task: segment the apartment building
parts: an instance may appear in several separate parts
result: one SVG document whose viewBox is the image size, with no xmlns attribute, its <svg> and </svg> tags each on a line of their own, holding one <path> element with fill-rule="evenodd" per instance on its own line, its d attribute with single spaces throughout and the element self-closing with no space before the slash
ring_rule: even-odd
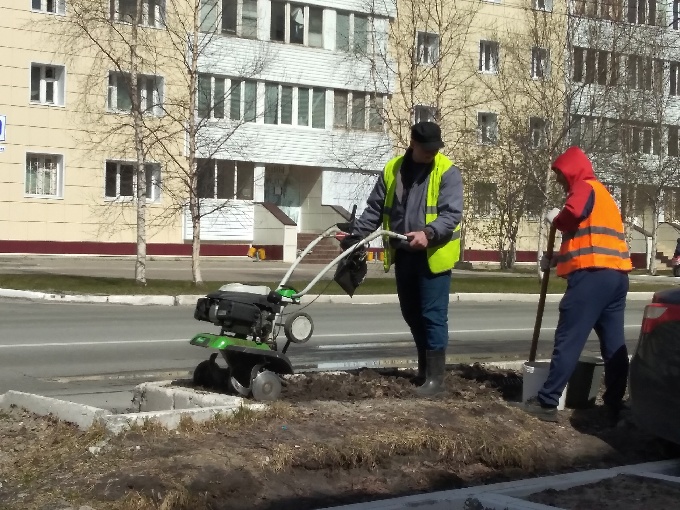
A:
<svg viewBox="0 0 680 510">
<path fill-rule="evenodd" d="M 597 173 L 609 186 L 618 199 L 631 232 L 631 244 L 638 265 L 644 267 L 657 257 L 660 264 L 672 255 L 680 230 L 680 157 L 679 145 L 680 111 L 679 84 L 680 48 L 679 1 L 659 2 L 655 0 L 634 0 L 615 2 L 580 0 L 571 4 L 571 71 L 568 78 L 573 88 L 583 90 L 578 100 L 569 105 L 572 118 L 571 142 L 588 148 L 593 155 Z"/>
<path fill-rule="evenodd" d="M 394 11 L 388 4 L 378 8 L 360 0 L 311 0 L 305 3 L 274 0 L 205 0 L 200 7 L 198 36 L 187 40 L 200 47 L 195 113 L 201 128 L 196 137 L 198 194 L 205 212 L 200 222 L 204 254 L 244 255 L 256 237 L 258 203 L 275 204 L 294 224 L 296 232 L 317 232 L 338 220 L 337 205 L 348 209 L 364 200 L 392 147 L 383 127 L 381 111 L 392 89 L 387 67 L 376 68 L 366 56 L 386 52 L 385 36 Z M 50 253 L 134 254 L 135 235 L 136 153 L 130 129 L 130 111 L 136 103 L 141 110 L 148 137 L 171 122 L 171 104 L 188 95 L 185 75 L 171 67 L 170 17 L 189 13 L 172 13 L 164 0 L 145 0 L 138 30 L 149 48 L 133 88 L 127 68 L 102 59 L 90 45 L 79 55 L 67 55 L 60 23 L 72 16 L 68 0 L 2 0 L 1 38 L 6 42 L 0 60 L 0 166 L 3 170 L 0 196 L 1 252 Z M 188 210 L 177 197 L 184 192 L 176 177 L 189 149 L 185 132 L 167 129 L 169 143 L 161 150 L 150 141 L 145 163 L 149 254 L 189 254 L 192 228 Z M 103 12 L 116 31 L 126 31 L 137 8 L 134 0 L 103 0 Z"/>
</svg>

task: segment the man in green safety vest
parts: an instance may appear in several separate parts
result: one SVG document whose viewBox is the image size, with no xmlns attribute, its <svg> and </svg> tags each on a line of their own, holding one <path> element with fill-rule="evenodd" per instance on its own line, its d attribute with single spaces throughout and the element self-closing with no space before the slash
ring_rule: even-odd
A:
<svg viewBox="0 0 680 510">
<path fill-rule="evenodd" d="M 416 391 L 424 397 L 442 392 L 448 339 L 448 308 L 452 269 L 460 255 L 460 229 L 463 207 L 463 187 L 460 171 L 450 160 L 438 151 L 444 146 L 439 126 L 432 122 L 419 122 L 412 127 L 410 145 L 405 154 L 389 161 L 369 197 L 364 212 L 356 221 L 352 232 L 342 242 L 342 248 L 346 249 L 379 228 L 406 235 L 407 240 L 385 239 L 385 271 L 394 263 L 398 297 L 402 314 L 412 333 L 418 351 L 418 374 L 415 380 L 419 386 Z"/>
</svg>

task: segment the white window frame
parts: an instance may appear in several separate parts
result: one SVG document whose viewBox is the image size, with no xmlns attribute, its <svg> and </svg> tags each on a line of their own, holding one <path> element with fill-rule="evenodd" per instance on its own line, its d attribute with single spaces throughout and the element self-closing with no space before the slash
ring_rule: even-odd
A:
<svg viewBox="0 0 680 510">
<path fill-rule="evenodd" d="M 499 136 L 498 129 L 498 114 L 493 112 L 484 111 L 480 111 L 477 116 L 478 120 L 477 124 L 478 126 L 478 143 L 484 145 L 497 145 Z"/>
<path fill-rule="evenodd" d="M 548 78 L 550 74 L 550 54 L 549 49 L 536 46 L 532 48 L 531 67 L 530 73 L 532 79 L 541 79 Z"/>
<path fill-rule="evenodd" d="M 26 154 L 24 172 L 24 196 L 34 198 L 46 198 L 59 199 L 63 198 L 64 157 L 62 154 L 44 153 L 28 152 Z M 29 189 L 29 163 L 32 160 L 38 160 L 38 165 L 34 190 Z M 45 193 L 45 175 L 52 172 L 53 178 L 50 182 L 50 187 L 53 191 L 49 193 Z M 54 169 L 48 169 L 47 164 L 48 160 L 52 160 L 55 165 Z"/>
<path fill-rule="evenodd" d="M 284 4 L 284 41 L 271 39 L 272 25 L 274 21 L 273 16 L 270 17 L 268 36 L 269 40 L 280 43 L 291 44 L 320 48 L 324 48 L 324 20 L 323 7 L 316 5 L 309 5 L 302 2 L 293 2 L 276 0 L 272 0 L 270 4 Z M 303 16 L 303 39 L 302 43 L 291 43 L 291 29 L 292 5 L 296 8 L 301 7 Z M 322 18 L 321 37 L 320 44 L 311 45 L 309 36 L 310 22 L 310 8 L 316 9 L 320 9 Z"/>
<path fill-rule="evenodd" d="M 150 27 L 161 28 L 165 27 L 166 0 L 142 0 L 142 14 L 140 22 L 141 26 Z M 123 23 L 130 24 L 131 20 L 121 18 L 120 4 L 121 0 L 109 0 L 110 4 L 109 4 L 111 20 L 118 23 Z M 153 7 L 153 23 L 151 23 L 152 16 L 150 16 L 150 11 Z"/>
<path fill-rule="evenodd" d="M 413 119 L 414 123 L 425 122 L 438 122 L 440 113 L 436 107 L 434 106 L 422 104 L 414 105 L 413 112 Z"/>
<path fill-rule="evenodd" d="M 479 47 L 479 53 L 478 72 L 485 74 L 498 74 L 499 70 L 499 60 L 500 46 L 497 41 L 485 40 L 480 40 Z"/>
<path fill-rule="evenodd" d="M 66 15 L 66 0 L 31 0 L 31 7 L 33 12 L 40 12 L 49 14 L 62 15 Z M 40 8 L 36 7 L 36 3 L 40 3 Z"/>
<path fill-rule="evenodd" d="M 141 86 L 137 88 L 140 96 L 140 109 L 145 115 L 161 116 L 163 112 L 164 84 L 164 78 L 157 75 L 151 75 L 139 74 Z M 109 76 L 107 100 L 107 107 L 108 111 L 118 113 L 129 113 L 131 110 L 123 109 L 119 109 L 117 103 L 117 90 L 123 74 L 129 73 L 121 73 L 114 71 L 110 71 Z M 148 91 L 147 82 L 150 78 L 159 85 L 153 88 L 152 92 L 153 96 L 151 105 L 149 105 L 147 94 Z"/>
<path fill-rule="evenodd" d="M 440 37 L 438 33 L 423 31 L 417 31 L 416 50 L 417 63 L 424 65 L 437 65 L 439 59 Z"/>
<path fill-rule="evenodd" d="M 104 199 L 107 201 L 119 201 L 124 202 L 136 200 L 137 192 L 137 162 L 135 161 L 113 159 L 105 161 L 104 176 Z M 160 201 L 161 197 L 161 168 L 159 163 L 149 161 L 144 163 L 145 169 L 145 173 L 152 172 L 151 177 L 151 189 L 146 189 L 149 195 L 146 199 L 146 203 L 156 203 Z M 121 195 L 120 190 L 121 180 L 120 173 L 122 165 L 132 166 L 133 170 L 132 179 L 132 195 Z M 109 164 L 116 164 L 116 192 L 115 196 L 110 196 L 106 194 L 107 173 Z"/>
<path fill-rule="evenodd" d="M 46 64 L 32 62 L 30 67 L 29 88 L 29 101 L 33 104 L 39 104 L 53 106 L 65 106 L 65 79 L 66 73 L 65 66 L 60 65 Z M 33 75 L 34 69 L 38 69 L 40 73 L 38 93 L 39 99 L 33 99 Z M 53 93 L 53 97 L 52 101 L 47 101 L 47 93 L 48 83 L 52 83 Z M 53 78 L 47 77 L 48 69 L 53 70 L 55 75 Z"/>
</svg>

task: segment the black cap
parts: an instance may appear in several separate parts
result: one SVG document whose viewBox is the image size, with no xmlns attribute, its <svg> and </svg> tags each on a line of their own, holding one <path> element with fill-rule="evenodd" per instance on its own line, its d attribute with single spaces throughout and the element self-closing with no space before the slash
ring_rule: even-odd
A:
<svg viewBox="0 0 680 510">
<path fill-rule="evenodd" d="M 414 124 L 411 130 L 411 138 L 422 146 L 426 150 L 438 150 L 444 147 L 444 144 L 441 138 L 441 131 L 439 126 L 433 122 L 420 122 L 415 124 Z"/>
</svg>

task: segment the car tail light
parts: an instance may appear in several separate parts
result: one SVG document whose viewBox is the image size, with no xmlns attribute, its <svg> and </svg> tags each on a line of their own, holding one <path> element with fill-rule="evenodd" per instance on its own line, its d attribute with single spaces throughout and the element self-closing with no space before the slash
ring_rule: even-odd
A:
<svg viewBox="0 0 680 510">
<path fill-rule="evenodd" d="M 641 329 L 643 334 L 647 334 L 651 332 L 660 324 L 671 321 L 680 321 L 680 306 L 660 303 L 653 303 L 645 307 Z"/>
</svg>

